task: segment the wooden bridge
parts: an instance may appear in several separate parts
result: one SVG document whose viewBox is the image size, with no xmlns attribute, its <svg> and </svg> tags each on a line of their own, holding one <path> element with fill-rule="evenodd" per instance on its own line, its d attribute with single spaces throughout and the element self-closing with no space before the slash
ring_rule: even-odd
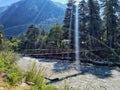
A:
<svg viewBox="0 0 120 90">
<path fill-rule="evenodd" d="M 100 49 L 88 50 L 84 50 L 76 51 L 72 49 L 26 49 L 21 52 L 21 53 L 26 56 L 30 56 L 42 58 L 47 58 L 62 59 L 74 59 L 75 55 L 75 53 L 79 53 L 79 54 L 83 53 L 84 54 L 86 52 L 94 52 L 103 50 L 105 49 Z"/>
<path fill-rule="evenodd" d="M 80 53 L 78 54 L 85 55 L 87 53 L 94 52 L 92 53 L 98 52 L 102 52 L 102 54 L 106 57 L 103 52 L 108 50 L 104 49 L 100 49 L 88 50 L 84 50 L 76 51 L 72 49 L 24 49 L 26 50 L 22 50 L 21 53 L 22 55 L 35 57 L 40 58 L 54 59 L 63 60 L 73 60 L 71 61 L 75 60 L 75 53 Z M 105 60 L 101 61 L 97 60 L 92 58 L 92 59 L 87 58 L 83 57 L 81 57 L 80 60 L 81 62 L 94 64 L 96 65 L 100 65 L 104 66 L 102 65 L 107 66 L 105 65 L 112 66 L 120 66 L 120 63 L 111 63 L 110 61 L 110 63 L 107 61 L 103 61 Z M 111 52 L 115 52 L 113 51 L 117 52 L 117 53 L 120 58 L 120 49 L 112 49 Z"/>
</svg>

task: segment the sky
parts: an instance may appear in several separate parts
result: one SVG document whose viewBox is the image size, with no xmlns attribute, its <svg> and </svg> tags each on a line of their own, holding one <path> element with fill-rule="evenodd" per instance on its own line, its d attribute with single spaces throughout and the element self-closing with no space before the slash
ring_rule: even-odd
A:
<svg viewBox="0 0 120 90">
<path fill-rule="evenodd" d="M 51 0 L 57 2 L 65 3 L 69 0 Z"/>
<path fill-rule="evenodd" d="M 7 6 L 18 1 L 21 1 L 19 0 L 0 0 L 0 7 L 5 6 Z M 65 3 L 69 0 L 51 0 L 53 1 L 63 3 Z"/>
<path fill-rule="evenodd" d="M 0 6 L 2 7 L 3 6 L 7 6 L 20 0 L 0 0 Z"/>
</svg>

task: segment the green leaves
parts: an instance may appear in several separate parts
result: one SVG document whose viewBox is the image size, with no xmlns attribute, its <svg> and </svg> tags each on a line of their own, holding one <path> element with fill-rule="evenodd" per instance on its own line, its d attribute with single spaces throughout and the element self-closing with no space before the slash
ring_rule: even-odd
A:
<svg viewBox="0 0 120 90">
<path fill-rule="evenodd" d="M 52 27 L 48 36 L 48 41 L 51 42 L 55 42 L 52 44 L 56 47 L 54 48 L 60 48 L 61 46 L 62 37 L 63 33 L 62 28 L 59 24 L 56 24 L 53 28 Z"/>
<path fill-rule="evenodd" d="M 24 49 L 33 49 L 34 48 L 35 49 L 36 48 L 36 44 L 40 34 L 39 30 L 40 29 L 34 26 L 35 25 L 30 25 L 27 32 L 25 34 L 22 38 L 21 41 L 20 48 L 22 49 L 26 48 Z"/>
<path fill-rule="evenodd" d="M 25 76 L 26 78 L 26 82 L 31 82 L 35 84 L 35 87 L 32 87 L 31 90 L 39 90 L 37 89 L 44 90 L 59 90 L 55 87 L 50 85 L 46 85 L 46 84 L 45 80 L 46 82 L 44 75 L 45 77 L 46 69 L 46 68 L 41 66 L 40 64 L 39 67 L 35 61 L 32 65 L 33 66 L 29 66 L 32 68 L 28 71 L 27 71 Z"/>
</svg>

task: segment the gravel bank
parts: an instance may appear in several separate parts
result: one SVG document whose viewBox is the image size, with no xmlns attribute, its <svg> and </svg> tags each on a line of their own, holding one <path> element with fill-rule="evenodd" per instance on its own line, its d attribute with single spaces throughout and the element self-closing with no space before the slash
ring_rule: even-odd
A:
<svg viewBox="0 0 120 90">
<path fill-rule="evenodd" d="M 44 59 L 38 59 L 27 57 L 23 57 L 16 63 L 24 70 L 29 70 L 29 68 L 34 61 L 39 65 L 39 64 L 47 68 L 47 74 L 52 74 L 51 79 L 57 78 L 60 80 L 52 82 L 49 81 L 47 84 L 51 84 L 56 86 L 58 87 L 62 85 L 69 84 L 71 88 L 79 88 L 81 90 L 120 90 L 120 68 L 116 67 L 111 67 L 99 66 L 95 66 L 91 65 L 83 64 L 80 65 L 80 69 L 76 69 L 76 64 L 69 61 L 52 60 Z"/>
</svg>

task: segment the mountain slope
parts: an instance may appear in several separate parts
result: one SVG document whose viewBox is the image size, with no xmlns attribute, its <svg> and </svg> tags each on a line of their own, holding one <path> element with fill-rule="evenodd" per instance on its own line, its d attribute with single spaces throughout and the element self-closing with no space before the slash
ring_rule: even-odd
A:
<svg viewBox="0 0 120 90">
<path fill-rule="evenodd" d="M 67 8 L 67 4 L 63 4 L 58 2 L 54 2 L 57 6 L 64 9 Z"/>
<path fill-rule="evenodd" d="M 4 12 L 8 9 L 8 6 L 4 6 L 6 7 L 0 7 L 0 18 L 3 14 L 4 16 Z"/>
<path fill-rule="evenodd" d="M 13 35 L 18 35 L 19 34 L 25 32 L 27 27 L 31 24 L 39 24 L 46 21 L 47 22 L 49 21 L 48 27 L 50 28 L 49 25 L 50 24 L 54 22 L 58 23 L 62 23 L 62 22 L 64 15 L 64 11 L 65 9 L 60 7 L 50 0 L 22 0 L 12 5 L 6 10 L 4 14 L 0 19 L 0 23 L 2 23 L 4 25 L 5 29 L 5 33 Z M 51 23 L 50 21 L 51 19 Z M 13 33 L 14 30 L 14 34 Z M 53 21 L 54 20 L 56 21 Z"/>
</svg>

